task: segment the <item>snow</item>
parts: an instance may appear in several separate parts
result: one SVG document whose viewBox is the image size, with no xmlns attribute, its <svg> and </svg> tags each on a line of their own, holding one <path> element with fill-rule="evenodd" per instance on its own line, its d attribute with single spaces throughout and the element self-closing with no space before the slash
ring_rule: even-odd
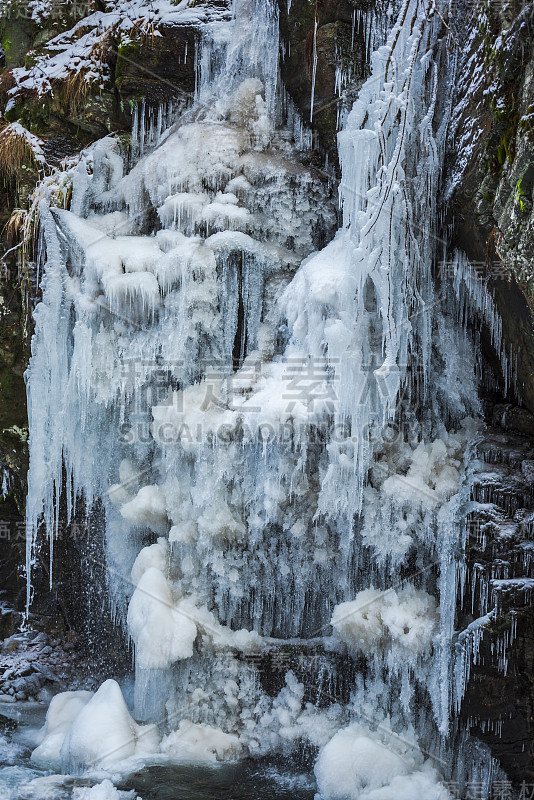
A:
<svg viewBox="0 0 534 800">
<path fill-rule="evenodd" d="M 44 142 L 38 137 L 23 126 L 20 122 L 16 121 L 8 124 L 1 131 L 0 135 L 3 139 L 7 139 L 14 137 L 22 139 L 31 151 L 33 157 L 38 166 L 42 166 L 46 165 L 46 160 L 42 149 Z M 6 106 L 6 112 L 8 110 Z"/>
<path fill-rule="evenodd" d="M 228 11 L 224 9 L 206 9 L 201 6 L 194 8 L 190 6 L 189 0 L 180 0 L 176 3 L 171 0 L 113 0 L 106 5 L 106 12 L 98 11 L 80 20 L 69 30 L 53 38 L 47 43 L 46 52 L 38 56 L 33 66 L 15 68 L 12 73 L 17 85 L 9 93 L 16 97 L 22 90 L 36 91 L 40 97 L 53 92 L 54 83 L 70 76 L 80 76 L 85 82 L 95 84 L 103 88 L 109 80 L 107 68 L 100 55 L 111 36 L 117 37 L 121 43 L 127 44 L 131 35 L 138 36 L 146 31 L 158 36 L 159 25 L 175 25 L 198 26 L 209 21 L 228 19 Z"/>
<path fill-rule="evenodd" d="M 137 796 L 134 792 L 118 791 L 109 779 L 106 779 L 93 787 L 78 787 L 73 790 L 72 800 L 136 800 Z"/>
</svg>

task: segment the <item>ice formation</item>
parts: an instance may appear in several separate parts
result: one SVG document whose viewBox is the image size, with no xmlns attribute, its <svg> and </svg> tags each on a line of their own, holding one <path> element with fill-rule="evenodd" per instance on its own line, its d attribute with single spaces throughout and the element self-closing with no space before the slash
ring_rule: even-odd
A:
<svg viewBox="0 0 534 800">
<path fill-rule="evenodd" d="M 187 720 L 181 720 L 178 729 L 169 734 L 161 743 L 161 751 L 180 761 L 199 763 L 205 762 L 209 763 L 234 759 L 240 755 L 241 749 L 239 737 L 205 725 L 196 725 Z"/>
<path fill-rule="evenodd" d="M 398 591 L 392 590 L 382 591 L 371 588 L 360 592 L 354 601 L 342 603 L 335 608 L 331 623 L 334 630 L 342 640 L 357 651 L 372 652 L 385 647 L 406 649 L 405 659 L 429 652 L 432 644 L 432 638 L 436 631 L 438 619 L 434 597 L 423 591 L 416 590 L 412 587 L 407 587 Z"/>
<path fill-rule="evenodd" d="M 90 768 L 106 766 L 134 755 L 147 754 L 157 751 L 160 739 L 157 728 L 153 725 L 139 726 L 131 717 L 118 684 L 110 679 L 103 683 L 95 694 L 74 718 L 66 734 L 61 753 L 63 770 L 74 773 Z"/>
<path fill-rule="evenodd" d="M 93 693 L 86 691 L 71 691 L 58 694 L 52 699 L 47 712 L 45 724 L 41 732 L 42 740 L 38 746 L 32 753 L 31 760 L 40 766 L 61 771 L 61 752 L 65 738 L 74 719 L 92 697 Z"/>
<path fill-rule="evenodd" d="M 75 788 L 72 796 L 73 800 L 138 800 L 137 795 L 133 792 L 119 791 L 108 778 L 99 784 L 91 787 Z"/>
<path fill-rule="evenodd" d="M 160 737 L 154 725 L 140 726 L 131 718 L 119 686 L 114 680 L 106 680 L 95 693 L 82 691 L 60 693 L 53 698 L 50 704 L 42 734 L 42 741 L 32 754 L 32 761 L 45 768 L 75 773 L 87 768 L 104 767 L 134 755 L 147 754 L 158 750 Z"/>
<path fill-rule="evenodd" d="M 441 11 L 418 0 L 407 0 L 396 8 L 387 37 L 379 36 L 387 16 L 373 24 L 371 71 L 339 134 L 343 223 L 338 232 L 333 180 L 304 165 L 311 141 L 278 80 L 278 15 L 276 2 L 238 0 L 214 22 L 202 19 L 197 96 L 145 154 L 135 145 L 133 164 L 126 164 L 113 136 L 96 143 L 67 168 L 45 180 L 36 196 L 42 229 L 43 299 L 37 308 L 29 374 L 30 462 L 27 514 L 29 592 L 39 530 L 46 529 L 52 548 L 64 492 L 68 522 L 80 513 L 78 500 L 103 519 L 110 602 L 136 647 L 135 717 L 164 726 L 163 742 L 134 722 L 114 681 L 107 681 L 73 719 L 45 732 L 56 760 L 60 735 L 62 767 L 78 770 L 156 748 L 177 759 L 211 761 L 283 750 L 304 742 L 322 750 L 315 770 L 322 799 L 447 798 L 438 774 L 421 756 L 416 739 L 432 754 L 451 746 L 450 714 L 464 689 L 465 667 L 452 643 L 469 486 L 468 462 L 479 414 L 473 357 L 461 323 L 445 311 L 433 288 L 432 268 L 437 256 L 437 196 L 455 62 Z M 260 665 L 287 656 L 285 683 L 273 698 L 262 686 Z M 387 712 L 395 731 L 410 731 L 410 756 L 373 732 L 382 719 Z M 459 268 L 450 289 L 458 298 L 470 279 Z M 315 684 L 316 704 L 305 699 L 305 679 Z M 202 13 L 181 3 L 168 13 Z M 355 725 L 364 708 L 370 729 Z M 348 679 L 343 703 L 335 692 Z"/>
<path fill-rule="evenodd" d="M 384 735 L 366 730 L 356 723 L 340 730 L 321 750 L 315 767 L 315 771 L 320 797 L 324 800 L 412 800 L 425 797 L 429 800 L 450 800 L 451 796 L 441 781 L 439 774 L 429 761 L 425 759 L 409 731 L 394 737 L 395 745 L 393 750 L 389 741 L 384 742 Z"/>
</svg>

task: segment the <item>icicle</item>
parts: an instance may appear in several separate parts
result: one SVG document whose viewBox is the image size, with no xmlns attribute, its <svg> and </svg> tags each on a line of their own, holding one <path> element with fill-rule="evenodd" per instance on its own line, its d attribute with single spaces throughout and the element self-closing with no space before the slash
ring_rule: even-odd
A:
<svg viewBox="0 0 534 800">
<path fill-rule="evenodd" d="M 315 88 L 317 65 L 317 39 L 318 21 L 316 16 L 314 26 L 313 51 L 312 74 L 311 88 L 310 109 L 310 123 L 313 122 L 313 116 L 315 97 Z"/>
<path fill-rule="evenodd" d="M 140 156 L 142 157 L 144 153 L 145 147 L 145 135 L 146 137 L 145 128 L 145 100 L 143 99 L 141 103 L 140 115 L 139 136 L 139 148 Z"/>
<path fill-rule="evenodd" d="M 132 138 L 132 152 L 135 158 L 140 149 L 139 134 L 139 108 L 137 103 L 136 103 L 133 110 L 132 129 L 131 140 Z"/>
</svg>

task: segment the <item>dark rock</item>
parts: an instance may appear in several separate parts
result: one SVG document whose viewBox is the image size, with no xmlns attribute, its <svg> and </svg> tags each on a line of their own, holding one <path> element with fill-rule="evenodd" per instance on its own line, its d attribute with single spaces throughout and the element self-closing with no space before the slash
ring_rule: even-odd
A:
<svg viewBox="0 0 534 800">
<path fill-rule="evenodd" d="M 498 425 L 506 431 L 514 431 L 534 437 L 534 414 L 524 408 L 510 404 L 499 404 L 494 406 L 493 415 L 493 424 Z"/>
<path fill-rule="evenodd" d="M 471 677 L 462 706 L 461 715 L 469 723 L 471 733 L 485 742 L 508 775 L 517 784 L 534 782 L 534 739 L 533 732 L 534 708 L 534 614 L 528 594 L 523 588 L 534 575 L 534 551 L 531 546 L 534 527 L 534 486 L 522 467 L 531 461 L 524 456 L 531 453 L 532 439 L 512 433 L 504 433 L 502 428 L 489 428 L 478 448 L 478 454 L 482 461 L 476 470 L 472 499 L 485 504 L 470 514 L 468 527 L 467 572 L 463 608 L 460 612 L 460 625 L 462 629 L 474 618 L 484 616 L 493 606 L 498 608 L 497 617 L 484 631 L 477 659 L 471 670 Z M 495 406 L 494 419 L 501 420 L 509 406 Z"/>
<path fill-rule="evenodd" d="M 457 86 L 457 112 L 453 114 L 454 138 L 458 145 L 450 154 L 447 169 L 450 188 L 451 209 L 455 226 L 454 243 L 464 249 L 472 263 L 485 267 L 491 278 L 489 286 L 502 320 L 503 340 L 507 355 L 512 358 L 517 378 L 509 394 L 516 392 L 528 410 L 534 413 L 534 270 L 534 208 L 532 202 L 534 186 L 534 140 L 532 118 L 534 95 L 534 58 L 531 45 L 534 14 L 532 5 L 522 0 L 512 6 L 495 3 L 488 8 L 482 0 L 475 0 L 471 7 L 475 36 L 471 24 L 465 26 L 459 35 L 464 36 Z M 486 333 L 483 344 L 486 349 L 491 349 L 490 335 Z"/>
<path fill-rule="evenodd" d="M 37 695 L 41 688 L 42 684 L 42 680 L 38 674 L 34 674 L 26 679 L 26 690 L 28 694 Z"/>
<path fill-rule="evenodd" d="M 319 143 L 333 164 L 337 164 L 337 146 L 338 112 L 340 104 L 336 83 L 338 71 L 350 78 L 351 88 L 348 99 L 352 98 L 369 73 L 363 32 L 356 26 L 353 33 L 353 17 L 356 10 L 369 8 L 369 3 L 338 0 L 331 2 L 320 2 L 316 5 L 305 0 L 293 0 L 289 13 L 286 1 L 279 2 L 282 43 L 286 43 L 286 53 L 282 60 L 281 67 L 282 76 L 287 89 L 307 125 L 311 124 L 312 130 L 317 134 Z M 310 124 L 314 48 L 317 56 L 315 73 L 313 118 Z M 316 38 L 314 43 L 315 16 L 316 10 L 318 24 Z"/>
<path fill-rule="evenodd" d="M 195 91 L 195 51 L 198 35 L 197 27 L 179 26 L 159 26 L 161 36 L 138 39 L 118 48 L 115 73 L 115 82 L 123 109 L 127 109 L 128 102 L 143 99 L 149 104 L 157 104 L 171 100 L 190 99 Z"/>
<path fill-rule="evenodd" d="M 14 681 L 13 682 L 13 686 L 15 693 L 17 693 L 25 691 L 27 683 L 27 680 L 24 678 L 19 678 Z"/>
<path fill-rule="evenodd" d="M 35 674 L 39 677 L 41 675 L 44 680 L 52 682 L 59 682 L 58 676 L 50 669 L 43 664 L 39 664 Z"/>
</svg>

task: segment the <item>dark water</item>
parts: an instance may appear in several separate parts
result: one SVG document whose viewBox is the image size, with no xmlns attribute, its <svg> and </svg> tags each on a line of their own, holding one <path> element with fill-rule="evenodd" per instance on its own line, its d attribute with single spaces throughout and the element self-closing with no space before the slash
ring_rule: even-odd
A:
<svg viewBox="0 0 534 800">
<path fill-rule="evenodd" d="M 290 767 L 286 770 L 275 764 L 252 761 L 212 767 L 187 766 L 181 765 L 149 766 L 130 776 L 117 787 L 123 789 L 133 789 L 145 800 L 290 800 L 314 800 L 315 788 L 311 774 L 298 774 Z"/>
</svg>

